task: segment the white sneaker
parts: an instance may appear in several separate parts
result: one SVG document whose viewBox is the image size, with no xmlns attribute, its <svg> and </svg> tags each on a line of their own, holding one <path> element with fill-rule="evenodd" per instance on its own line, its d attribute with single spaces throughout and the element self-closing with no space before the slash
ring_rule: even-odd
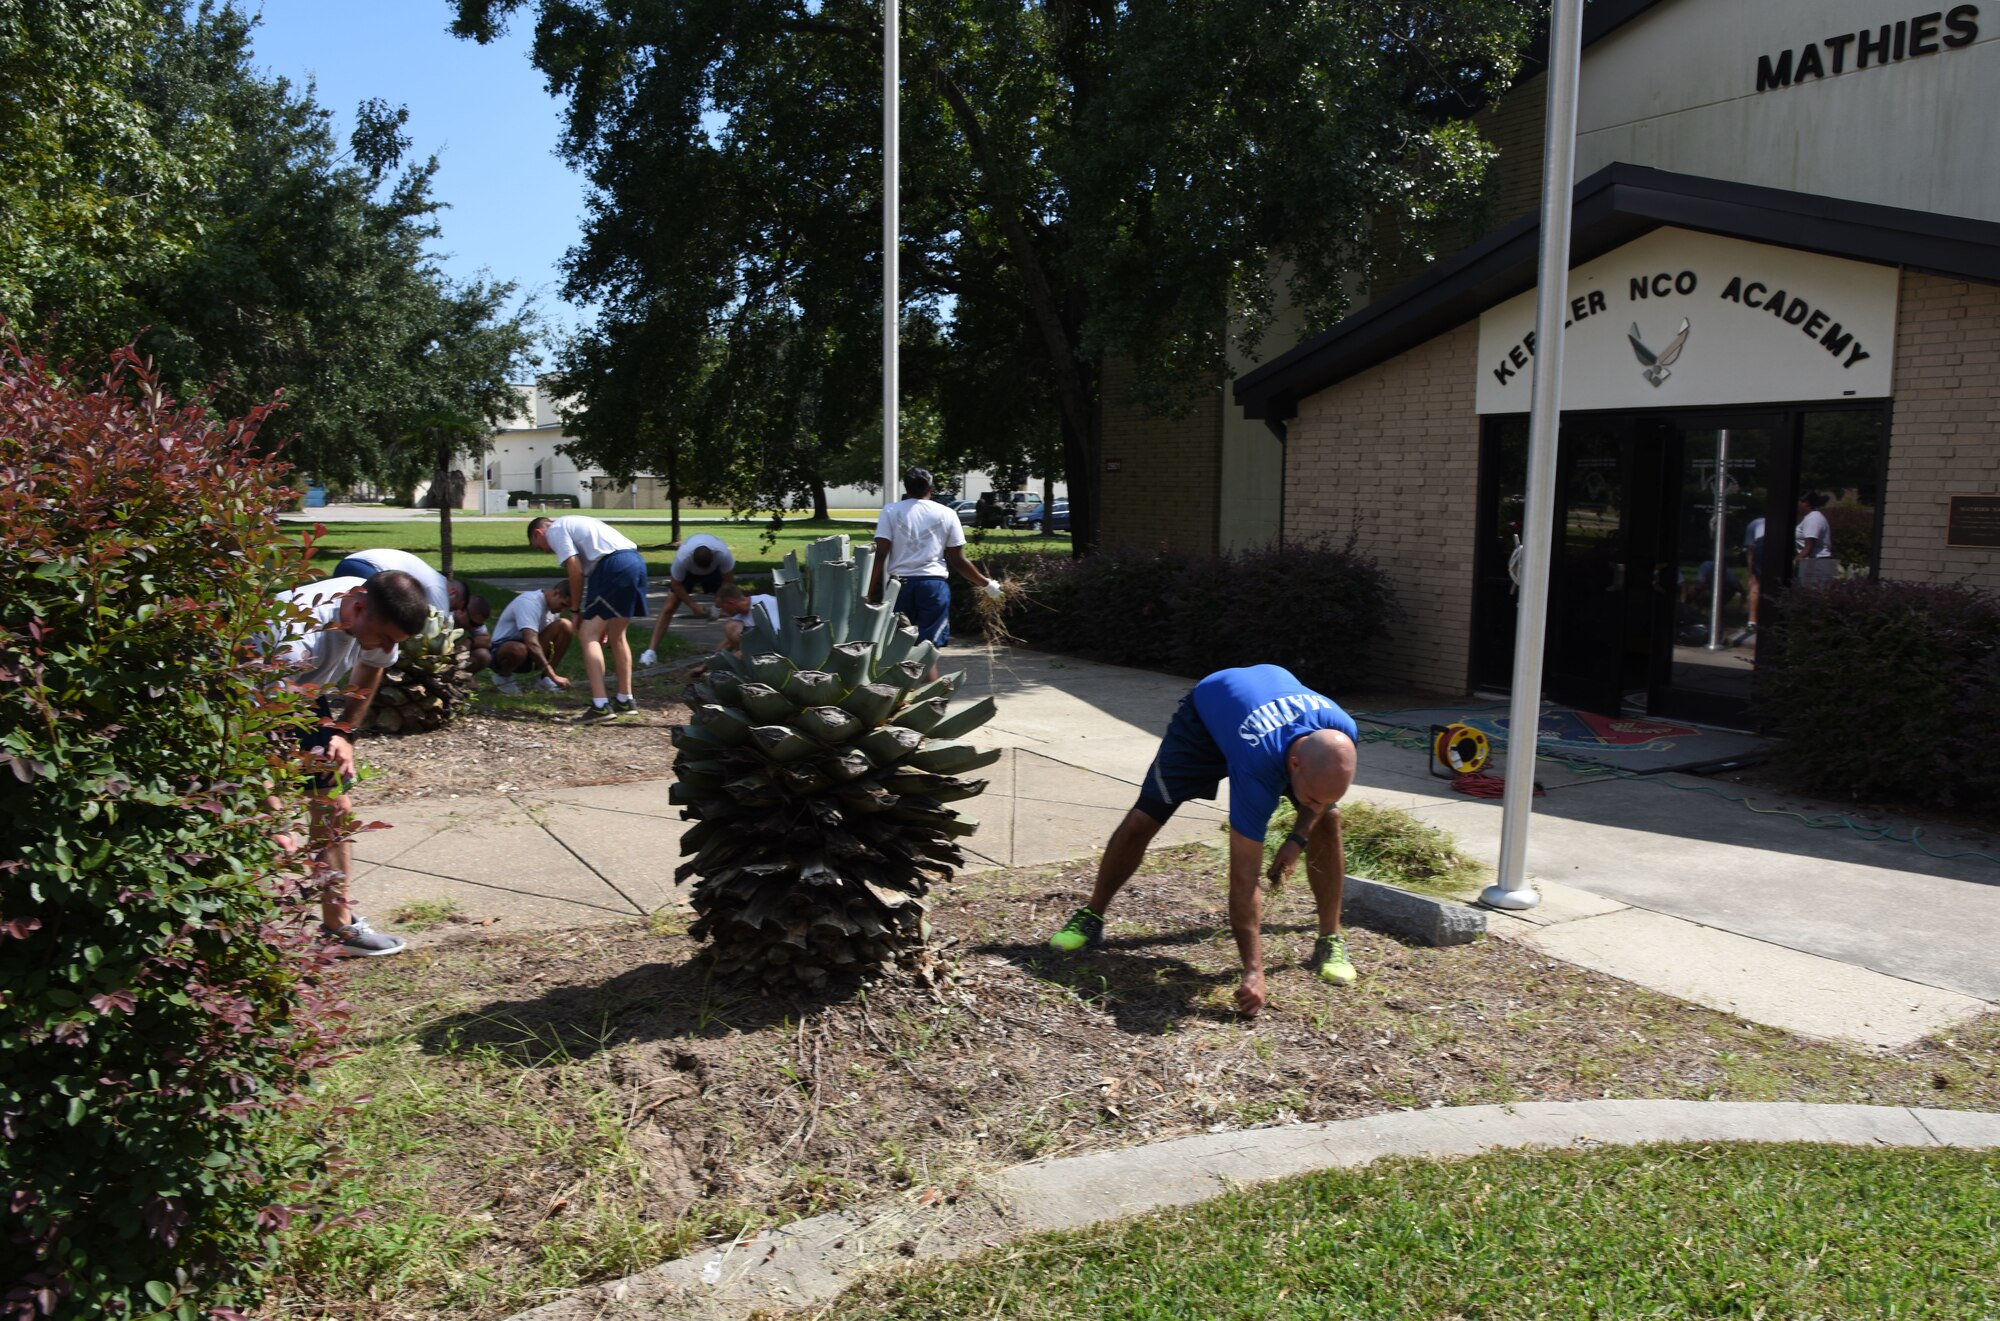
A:
<svg viewBox="0 0 2000 1321">
<path fill-rule="evenodd" d="M 544 674 L 536 682 L 536 688 L 542 691 L 553 692 L 563 691 L 561 687 L 552 677 Z"/>
<path fill-rule="evenodd" d="M 492 676 L 492 683 L 494 688 L 503 694 L 518 695 L 521 690 L 516 680 L 511 675 L 504 675 L 494 672 Z"/>
<path fill-rule="evenodd" d="M 639 658 L 639 664 L 646 666 L 650 666 L 656 663 L 658 658 L 655 650 L 649 648 L 642 652 Z"/>
</svg>

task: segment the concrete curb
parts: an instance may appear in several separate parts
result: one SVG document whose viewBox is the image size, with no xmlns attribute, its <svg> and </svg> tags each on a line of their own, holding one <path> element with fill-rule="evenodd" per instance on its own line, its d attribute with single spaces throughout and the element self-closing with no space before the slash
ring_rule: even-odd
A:
<svg viewBox="0 0 2000 1321">
<path fill-rule="evenodd" d="M 578 1321 L 610 1315 L 712 1321 L 747 1317 L 753 1310 L 784 1311 L 828 1301 L 869 1269 L 916 1260 L 960 1257 L 1017 1236 L 1084 1225 L 1203 1200 L 1242 1185 L 1333 1168 L 1352 1168 L 1389 1156 L 1452 1157 L 1510 1148 L 1569 1148 L 1671 1141 L 1814 1142 L 1883 1147 L 2000 1148 L 2000 1114 L 1895 1107 L 1660 1100 L 1599 1100 L 1405 1111 L 1329 1123 L 1204 1135 L 1002 1170 L 979 1194 L 956 1203 L 896 1201 L 808 1219 L 670 1262 L 622 1280 L 579 1290 L 511 1321 Z"/>
<path fill-rule="evenodd" d="M 1470 943 L 1488 930 L 1485 913 L 1463 904 L 1418 893 L 1350 874 L 1346 879 L 1343 893 L 1342 914 L 1387 934 L 1406 937 L 1432 947 Z"/>
</svg>

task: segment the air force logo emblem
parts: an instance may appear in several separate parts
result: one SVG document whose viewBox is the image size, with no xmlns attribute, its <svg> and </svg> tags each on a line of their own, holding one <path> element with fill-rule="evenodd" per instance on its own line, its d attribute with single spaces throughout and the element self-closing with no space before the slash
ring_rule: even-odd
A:
<svg viewBox="0 0 2000 1321">
<path fill-rule="evenodd" d="M 1669 368 L 1676 362 L 1682 351 L 1690 331 L 1690 322 L 1684 318 L 1677 334 L 1657 354 L 1643 342 L 1636 322 L 1632 324 L 1628 337 L 1647 381 L 1657 389 L 1671 374 Z"/>
</svg>

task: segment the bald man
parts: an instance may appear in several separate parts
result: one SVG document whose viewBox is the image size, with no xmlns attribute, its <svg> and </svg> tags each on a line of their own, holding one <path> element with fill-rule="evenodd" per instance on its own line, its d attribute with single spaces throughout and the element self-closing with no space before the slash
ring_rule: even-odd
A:
<svg viewBox="0 0 2000 1321">
<path fill-rule="evenodd" d="M 1308 966 L 1325 981 L 1345 986 L 1357 978 L 1339 929 L 1345 860 L 1338 807 L 1356 775 L 1356 723 L 1334 701 L 1312 691 L 1281 666 L 1265 665 L 1219 671 L 1200 681 L 1180 702 L 1134 806 L 1114 832 L 1103 855 L 1091 899 L 1049 943 L 1066 954 L 1099 945 L 1109 904 L 1142 861 L 1148 844 L 1183 801 L 1214 798 L 1225 775 L 1230 784 L 1229 913 L 1244 972 L 1235 1000 L 1240 1014 L 1254 1017 L 1265 1004 L 1259 877 L 1267 828 L 1281 796 L 1293 799 L 1298 823 L 1263 877 L 1276 886 L 1289 876 L 1303 853 L 1318 912 L 1318 937 Z"/>
</svg>

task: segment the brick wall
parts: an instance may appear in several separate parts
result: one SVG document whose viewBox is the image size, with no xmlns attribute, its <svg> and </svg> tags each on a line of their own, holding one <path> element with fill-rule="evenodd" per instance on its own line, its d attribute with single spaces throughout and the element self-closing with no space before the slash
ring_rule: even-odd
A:
<svg viewBox="0 0 2000 1321">
<path fill-rule="evenodd" d="M 1905 273 L 1901 285 L 1881 574 L 1886 579 L 1934 582 L 1964 581 L 2000 590 L 2000 550 L 1949 549 L 1945 544 L 1949 496 L 2000 495 L 2000 288 Z"/>
<path fill-rule="evenodd" d="M 1102 468 L 1101 541 L 1106 548 L 1167 549 L 1208 554 L 1217 552 L 1220 510 L 1222 401 L 1221 390 L 1206 392 L 1192 412 L 1180 417 L 1156 417 L 1126 396 L 1132 374 L 1129 362 L 1109 359 L 1104 366 L 1102 392 Z"/>
<path fill-rule="evenodd" d="M 1372 667 L 1377 679 L 1448 693 L 1467 690 L 1474 578 L 1472 525 L 1476 504 L 1480 424 L 1474 408 L 1478 324 L 1473 321 L 1303 401 L 1289 431 L 1286 478 L 1286 541 L 1325 537 L 1337 544 L 1358 529 L 1358 548 L 1377 559 L 1391 577 L 1404 615 Z"/>
<path fill-rule="evenodd" d="M 1537 75 L 1508 90 L 1497 104 L 1484 110 L 1473 119 L 1482 136 L 1499 151 L 1488 179 L 1493 203 L 1492 227 L 1502 226 L 1539 209 L 1546 116 L 1546 75 Z"/>
</svg>

